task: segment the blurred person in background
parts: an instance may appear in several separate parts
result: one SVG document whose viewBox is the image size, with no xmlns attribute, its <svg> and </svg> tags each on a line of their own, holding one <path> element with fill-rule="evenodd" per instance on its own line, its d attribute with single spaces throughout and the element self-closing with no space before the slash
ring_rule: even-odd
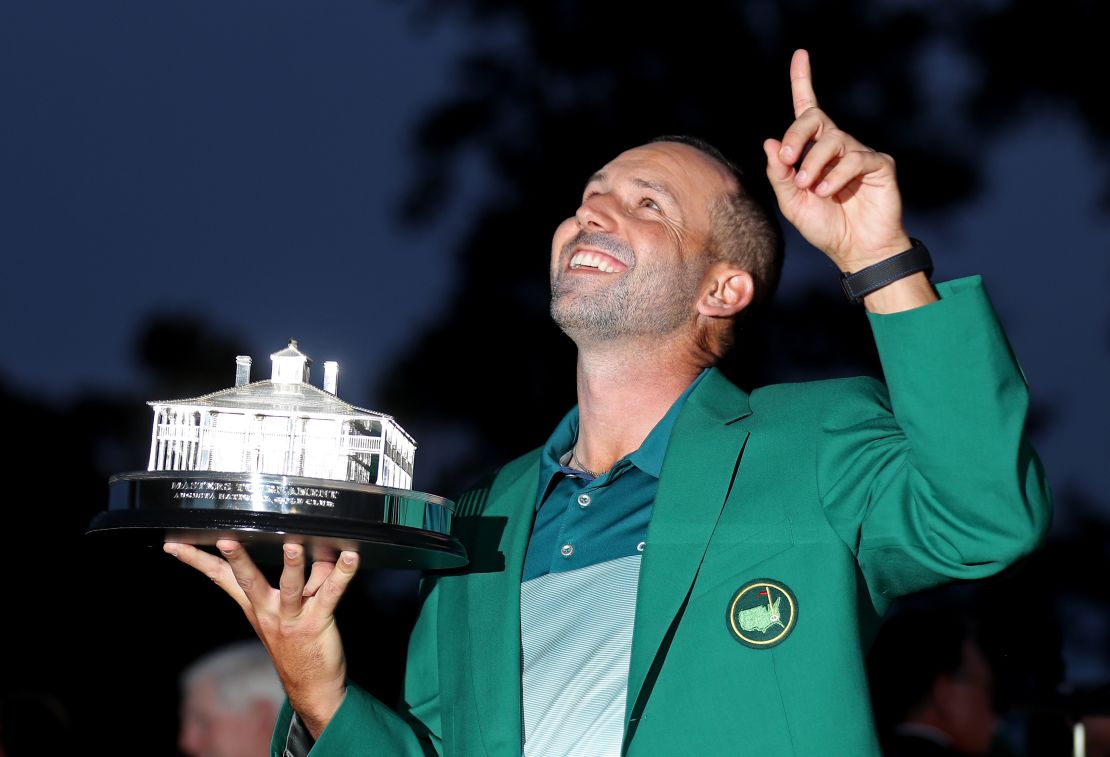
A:
<svg viewBox="0 0 1110 757">
<path fill-rule="evenodd" d="M 974 624 L 965 614 L 946 608 L 909 610 L 899 613 L 884 624 L 868 656 L 868 671 L 876 723 L 886 757 L 942 757 L 952 755 L 982 755 L 990 753 L 998 722 L 994 693 L 994 677 L 991 664 L 976 634 Z"/>
<path fill-rule="evenodd" d="M 178 745 L 182 753 L 191 757 L 263 757 L 267 755 L 273 728 L 285 694 L 267 651 L 259 641 L 250 640 L 228 644 L 204 655 L 187 668 L 181 675 L 182 707 Z"/>
</svg>

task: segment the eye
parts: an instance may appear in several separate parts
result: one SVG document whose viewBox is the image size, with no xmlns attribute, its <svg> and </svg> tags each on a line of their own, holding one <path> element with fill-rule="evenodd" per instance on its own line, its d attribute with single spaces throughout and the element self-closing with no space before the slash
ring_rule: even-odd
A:
<svg viewBox="0 0 1110 757">
<path fill-rule="evenodd" d="M 649 208 L 655 210 L 662 210 L 656 201 L 649 197 L 645 197 L 640 200 L 639 206 Z"/>
</svg>

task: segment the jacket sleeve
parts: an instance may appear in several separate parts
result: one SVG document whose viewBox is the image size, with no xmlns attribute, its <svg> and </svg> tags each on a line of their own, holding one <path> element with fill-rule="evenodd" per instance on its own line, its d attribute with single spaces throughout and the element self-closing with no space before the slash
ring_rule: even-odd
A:
<svg viewBox="0 0 1110 757">
<path fill-rule="evenodd" d="M 978 276 L 937 285 L 941 300 L 913 310 L 883 315 L 869 314 L 887 384 L 870 381 L 855 382 L 828 410 L 817 446 L 817 485 L 827 517 L 856 556 L 874 604 L 881 612 L 892 598 L 954 579 L 977 579 L 996 573 L 1036 547 L 1051 524 L 1051 497 L 1040 462 L 1024 435 L 1029 399 L 1025 380 Z"/>
<path fill-rule="evenodd" d="M 348 682 L 345 699 L 324 731 L 307 752 L 298 748 L 298 739 L 292 737 L 300 726 L 293 721 L 293 712 L 287 699 L 279 715 L 272 739 L 270 751 L 272 757 L 301 757 L 306 754 L 316 757 L 347 757 L 353 754 L 423 757 L 442 753 L 442 744 L 439 695 L 437 641 L 437 590 L 435 577 L 425 576 L 420 589 L 424 600 L 410 639 L 405 678 L 405 693 L 398 709 L 391 709 L 356 685 Z"/>
</svg>

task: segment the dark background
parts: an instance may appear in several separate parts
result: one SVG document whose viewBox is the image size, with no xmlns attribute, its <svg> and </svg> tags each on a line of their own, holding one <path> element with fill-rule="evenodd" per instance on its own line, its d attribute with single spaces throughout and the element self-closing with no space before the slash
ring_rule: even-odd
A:
<svg viewBox="0 0 1110 757">
<path fill-rule="evenodd" d="M 733 2 L 686 8 L 576 2 L 172 2 L 40 0 L 0 3 L 0 303 L 5 333 L 0 358 L 0 404 L 7 440 L 0 555 L 7 581 L 1 693 L 30 691 L 61 703 L 79 737 L 126 754 L 174 754 L 178 670 L 211 646 L 252 633 L 234 604 L 205 580 L 154 549 L 104 550 L 81 536 L 90 518 L 105 507 L 107 475 L 145 467 L 151 427 L 146 400 L 191 397 L 233 384 L 235 354 L 254 356 L 254 379 L 269 377 L 269 355 L 294 337 L 315 362 L 339 360 L 341 397 L 394 415 L 420 442 L 415 488 L 452 496 L 489 467 L 541 442 L 573 399 L 573 349 L 547 321 L 546 269 L 551 232 L 574 209 L 586 177 L 616 153 L 660 133 L 696 133 L 750 166 L 752 181 L 762 184 L 761 143 L 792 120 L 787 69 L 793 48 L 811 50 L 818 99 L 841 127 L 897 159 L 910 232 L 931 246 L 939 279 L 982 273 L 1025 370 L 1035 400 L 1032 432 L 1058 498 L 1052 538 L 1039 554 L 998 579 L 954 591 L 985 617 L 1014 707 L 1007 735 L 1016 749 L 1032 749 L 1060 719 L 1042 708 L 1062 684 L 1086 687 L 1110 681 L 1108 558 L 1110 455 L 1106 387 L 1110 385 L 1109 120 L 1101 77 L 1108 6 L 1098 2 Z M 863 315 L 843 302 L 831 263 L 791 235 L 779 303 L 742 334 L 735 367 L 746 384 L 878 372 Z M 355 679 L 388 699 L 394 696 L 415 593 L 412 573 L 366 574 L 343 604 L 341 623 Z"/>
</svg>

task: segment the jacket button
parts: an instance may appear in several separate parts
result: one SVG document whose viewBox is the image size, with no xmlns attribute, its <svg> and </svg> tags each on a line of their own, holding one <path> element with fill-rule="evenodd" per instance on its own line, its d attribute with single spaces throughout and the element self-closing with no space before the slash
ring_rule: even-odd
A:
<svg viewBox="0 0 1110 757">
<path fill-rule="evenodd" d="M 573 554 L 574 550 L 573 546 L 569 544 L 566 544 L 561 547 L 560 553 L 565 557 L 569 557 Z"/>
<path fill-rule="evenodd" d="M 591 503 L 591 497 L 587 494 L 580 494 L 577 499 L 577 501 L 580 507 L 584 508 L 588 507 Z"/>
</svg>

